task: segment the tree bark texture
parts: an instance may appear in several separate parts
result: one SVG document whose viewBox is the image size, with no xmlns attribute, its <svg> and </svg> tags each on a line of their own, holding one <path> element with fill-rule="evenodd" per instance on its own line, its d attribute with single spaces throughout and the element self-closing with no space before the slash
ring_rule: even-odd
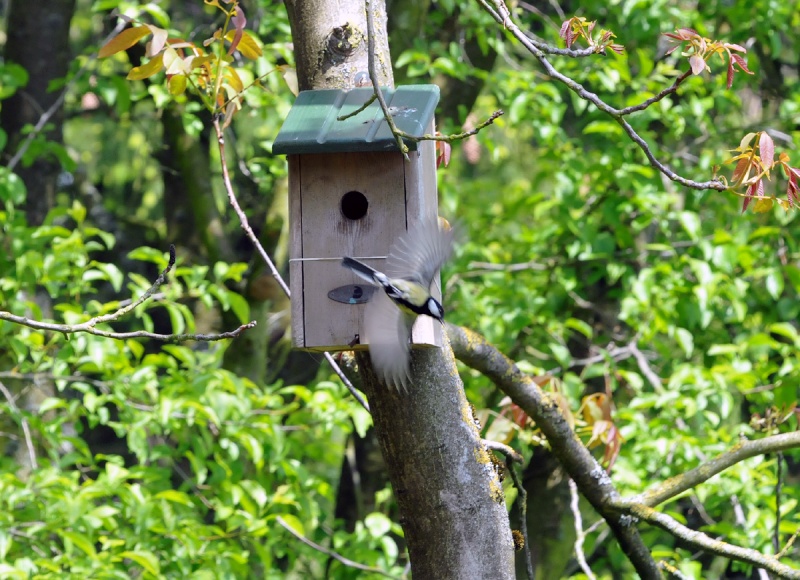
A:
<svg viewBox="0 0 800 580">
<path fill-rule="evenodd" d="M 321 89 L 343 89 L 361 86 L 369 86 L 365 0 L 286 0 L 285 4 L 288 12 L 292 33 L 298 80 L 300 90 Z M 376 66 L 380 86 L 393 86 L 394 82 L 387 35 L 385 4 L 381 1 L 373 1 L 375 25 Z"/>
<path fill-rule="evenodd" d="M 514 560 L 509 521 L 501 483 L 486 449 L 481 442 L 478 425 L 467 402 L 449 345 L 441 349 L 415 350 L 413 360 L 415 381 L 407 394 L 380 384 L 374 375 L 366 353 L 359 353 L 358 360 L 375 427 L 397 501 L 415 578 L 434 579 L 514 578 Z"/>
<path fill-rule="evenodd" d="M 70 58 L 69 35 L 70 22 L 75 8 L 75 0 L 56 0 L 32 2 L 27 0 L 11 0 L 7 20 L 7 38 L 4 55 L 6 62 L 13 62 L 25 68 L 29 75 L 28 84 L 3 103 L 0 119 L 0 124 L 7 133 L 10 146 L 8 151 L 14 151 L 24 137 L 21 132 L 26 125 L 35 125 L 40 118 L 58 99 L 59 91 L 47 91 L 51 82 L 67 75 Z M 61 170 L 60 162 L 52 156 L 41 156 L 32 164 L 26 167 L 22 163 L 14 170 L 22 179 L 27 187 L 26 212 L 30 225 L 40 225 L 54 203 L 57 185 L 57 178 Z M 52 128 L 44 134 L 47 139 L 60 144 L 62 140 L 63 109 L 59 108 L 50 120 Z"/>
<path fill-rule="evenodd" d="M 489 454 L 481 441 L 478 427 L 464 394 L 450 346 L 446 343 L 443 348 L 412 350 L 412 383 L 408 395 L 380 384 L 373 371 L 368 353 L 359 353 L 357 357 L 363 388 L 369 399 L 375 428 L 396 498 L 415 579 L 488 578 L 499 580 L 514 578 L 514 556 L 509 522 L 502 486 Z M 386 11 L 383 1 L 345 0 L 287 0 L 286 4 L 292 29 L 300 90 L 369 86 L 365 5 L 373 10 L 375 30 L 375 59 L 380 85 L 394 86 L 386 29 Z"/>
</svg>

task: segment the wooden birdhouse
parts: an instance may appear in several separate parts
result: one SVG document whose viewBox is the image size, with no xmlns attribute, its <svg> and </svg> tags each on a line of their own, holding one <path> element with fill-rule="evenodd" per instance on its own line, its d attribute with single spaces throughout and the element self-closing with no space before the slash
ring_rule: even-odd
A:
<svg viewBox="0 0 800 580">
<path fill-rule="evenodd" d="M 341 257 L 350 255 L 382 271 L 392 243 L 411 226 L 423 219 L 435 219 L 438 211 L 437 200 L 435 146 L 433 141 L 407 141 L 409 162 L 400 152 L 377 101 L 355 114 L 373 95 L 373 89 L 304 91 L 300 93 L 273 145 L 273 153 L 287 155 L 289 173 L 290 275 L 293 344 L 301 349 L 334 351 L 366 348 L 362 324 L 365 306 L 374 290 L 341 265 Z M 440 91 L 435 85 L 414 85 L 382 90 L 398 129 L 417 137 L 434 132 L 433 118 Z M 422 315 L 414 326 L 411 343 L 416 346 L 441 346 L 441 324 Z"/>
</svg>

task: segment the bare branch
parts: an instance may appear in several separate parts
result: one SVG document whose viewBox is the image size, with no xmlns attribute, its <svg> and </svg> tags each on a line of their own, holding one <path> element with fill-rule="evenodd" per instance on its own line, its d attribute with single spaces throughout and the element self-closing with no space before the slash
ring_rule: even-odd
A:
<svg viewBox="0 0 800 580">
<path fill-rule="evenodd" d="M 597 95 L 588 90 L 579 83 L 558 71 L 547 59 L 545 50 L 539 47 L 537 43 L 528 38 L 513 21 L 510 12 L 502 0 L 493 0 L 495 7 L 490 6 L 487 0 L 478 0 L 482 7 L 537 59 L 548 75 L 558 81 L 577 94 L 580 98 L 593 104 L 601 111 L 612 117 L 622 128 L 625 133 L 640 147 L 651 165 L 671 180 L 691 189 L 724 191 L 729 188 L 720 180 L 714 180 L 703 182 L 699 182 L 680 176 L 658 160 L 655 156 L 647 143 L 623 117 L 642 109 L 645 103 L 623 109 L 618 109 L 609 105 Z M 682 80 L 679 76 L 673 86 L 652 98 L 659 100 L 676 90 Z"/>
<path fill-rule="evenodd" d="M 509 453 L 506 457 L 506 467 L 511 476 L 513 482 L 518 491 L 518 495 L 517 500 L 520 506 L 519 527 L 524 539 L 524 551 L 526 570 L 528 580 L 535 580 L 535 571 L 532 563 L 530 546 L 528 534 L 527 515 L 527 492 L 519 475 L 514 464 L 515 459 Z M 522 458 L 520 457 L 520 464 Z"/>
<path fill-rule="evenodd" d="M 576 531 L 575 548 L 576 558 L 581 569 L 590 580 L 597 580 L 587 562 L 583 550 L 583 544 L 586 534 L 583 529 L 582 517 L 580 512 L 578 491 L 577 486 L 573 480 L 569 479 L 568 483 L 570 492 L 570 508 L 573 514 L 575 531 Z"/>
<path fill-rule="evenodd" d="M 481 336 L 473 331 L 446 323 L 445 328 L 456 357 L 469 366 L 483 373 L 532 418 L 545 436 L 554 454 L 586 498 L 607 522 L 625 553 L 642 578 L 658 578 L 660 573 L 657 565 L 636 528 L 626 518 L 621 518 L 617 507 L 613 507 L 619 496 L 609 476 L 575 434 L 567 419 L 562 414 L 558 404 L 537 385 L 533 378 L 523 373 L 515 364 Z"/>
<path fill-rule="evenodd" d="M 163 334 L 144 331 L 118 332 L 98 329 L 96 325 L 117 321 L 155 295 L 158 288 L 165 283 L 167 274 L 174 268 L 176 258 L 174 245 L 170 245 L 170 256 L 168 264 L 148 290 L 135 300 L 125 301 L 125 305 L 112 313 L 92 318 L 86 322 L 74 325 L 44 322 L 13 314 L 6 311 L 0 311 L 0 320 L 4 320 L 38 330 L 58 332 L 66 335 L 80 333 L 86 333 L 107 338 L 122 340 L 133 338 L 141 338 L 173 343 L 182 342 L 191 340 L 208 342 L 234 338 L 246 331 L 256 326 L 256 320 L 242 325 L 232 331 L 210 334 L 195 333 L 173 334 Z"/>
<path fill-rule="evenodd" d="M 364 565 L 344 557 L 334 551 L 319 545 L 301 535 L 288 524 L 280 516 L 276 516 L 276 521 L 296 538 L 308 546 L 316 550 L 333 558 L 346 566 L 360 570 L 377 574 L 387 578 L 398 578 L 380 569 Z"/>
<path fill-rule="evenodd" d="M 408 148 L 405 144 L 395 123 L 383 95 L 379 84 L 375 61 L 375 38 L 373 8 L 372 0 L 366 0 L 366 16 L 367 30 L 368 52 L 368 73 L 374 89 L 374 93 L 378 101 L 388 125 L 394 136 L 398 147 L 403 156 L 408 160 Z"/>
<path fill-rule="evenodd" d="M 522 464 L 524 460 L 522 456 L 511 447 L 503 443 L 486 439 L 482 439 L 482 442 L 486 448 L 503 454 L 508 460 Z"/>
<path fill-rule="evenodd" d="M 695 531 L 679 523 L 672 518 L 640 503 L 634 503 L 627 506 L 627 510 L 633 515 L 656 526 L 669 532 L 676 537 L 690 544 L 707 552 L 753 564 L 769 571 L 781 578 L 794 579 L 800 580 L 800 571 L 783 564 L 773 557 L 765 555 L 755 550 L 740 547 L 712 538 L 701 532 Z"/>
</svg>

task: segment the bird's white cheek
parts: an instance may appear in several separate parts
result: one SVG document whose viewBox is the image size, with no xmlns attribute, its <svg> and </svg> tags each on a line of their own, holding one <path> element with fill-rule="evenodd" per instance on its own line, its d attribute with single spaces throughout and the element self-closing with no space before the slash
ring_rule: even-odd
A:
<svg viewBox="0 0 800 580">
<path fill-rule="evenodd" d="M 437 306 L 433 301 L 429 301 L 428 307 L 432 315 L 436 318 L 442 318 L 442 314 L 438 307 Z"/>
</svg>

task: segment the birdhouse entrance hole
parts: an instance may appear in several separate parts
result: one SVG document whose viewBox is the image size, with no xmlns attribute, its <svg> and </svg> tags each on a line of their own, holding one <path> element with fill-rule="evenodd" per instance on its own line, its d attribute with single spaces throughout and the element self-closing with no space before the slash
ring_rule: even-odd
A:
<svg viewBox="0 0 800 580">
<path fill-rule="evenodd" d="M 349 191 L 342 196 L 340 204 L 342 214 L 348 219 L 355 221 L 363 218 L 367 214 L 369 203 L 366 197 L 361 192 L 355 191 Z"/>
</svg>

